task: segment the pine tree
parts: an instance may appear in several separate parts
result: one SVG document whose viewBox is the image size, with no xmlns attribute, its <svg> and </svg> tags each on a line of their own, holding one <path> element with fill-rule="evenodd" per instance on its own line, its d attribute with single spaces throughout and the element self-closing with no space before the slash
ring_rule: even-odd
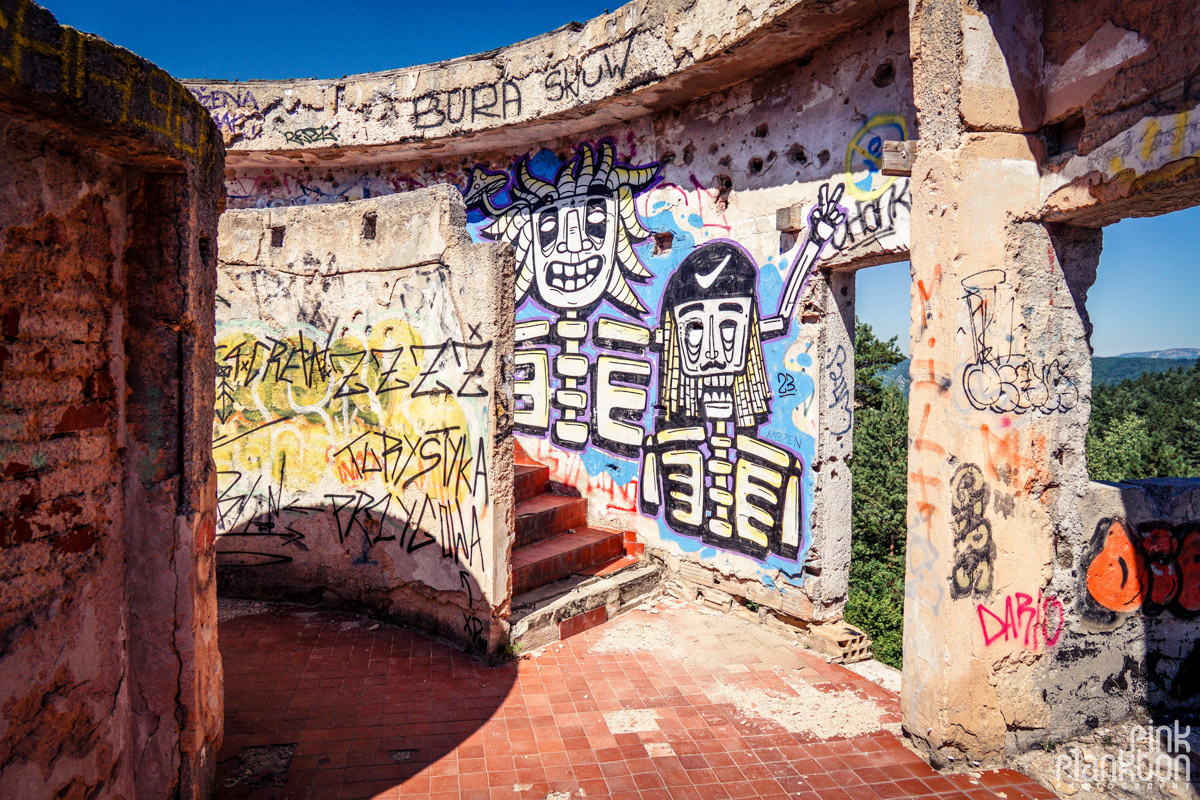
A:
<svg viewBox="0 0 1200 800">
<path fill-rule="evenodd" d="M 882 373 L 905 358 L 893 338 L 885 342 L 877 338 L 869 325 L 856 320 L 855 362 L 856 368 L 854 435 L 854 452 L 850 464 L 853 480 L 852 507 L 852 545 L 849 595 L 845 613 L 846 621 L 865 630 L 872 639 L 875 658 L 897 667 L 901 665 L 906 526 L 907 400 L 897 386 L 884 384 Z"/>
</svg>

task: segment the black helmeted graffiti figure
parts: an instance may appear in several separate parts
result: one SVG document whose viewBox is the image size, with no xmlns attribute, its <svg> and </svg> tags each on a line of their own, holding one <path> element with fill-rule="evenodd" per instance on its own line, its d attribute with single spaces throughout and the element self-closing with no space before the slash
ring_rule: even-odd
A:
<svg viewBox="0 0 1200 800">
<path fill-rule="evenodd" d="M 657 423 L 644 442 L 640 505 L 644 512 L 657 514 L 664 506 L 667 526 L 712 544 L 761 557 L 769 552 L 793 559 L 798 556 L 802 526 L 801 486 L 804 464 L 793 454 L 757 437 L 758 429 L 770 416 L 771 394 L 761 341 L 785 334 L 800 291 L 824 244 L 845 218 L 837 205 L 842 186 L 830 195 L 826 184 L 820 190 L 805 244 L 790 271 L 776 315 L 761 320 L 757 292 L 758 270 L 749 254 L 734 242 L 720 241 L 706 244 L 687 256 L 670 278 L 664 293 L 655 344 L 660 353 Z"/>
</svg>

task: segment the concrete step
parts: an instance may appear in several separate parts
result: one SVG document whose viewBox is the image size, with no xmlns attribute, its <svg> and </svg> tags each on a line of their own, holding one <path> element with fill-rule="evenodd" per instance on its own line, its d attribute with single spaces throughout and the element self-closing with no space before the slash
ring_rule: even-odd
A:
<svg viewBox="0 0 1200 800">
<path fill-rule="evenodd" d="M 587 523 L 587 503 L 585 499 L 549 494 L 541 494 L 517 503 L 515 510 L 516 524 L 516 535 L 515 548 L 524 547 L 571 529 L 584 527 Z"/>
<path fill-rule="evenodd" d="M 625 555 L 608 563 L 613 565 L 630 559 L 632 564 L 600 576 L 576 575 L 564 580 L 537 588 L 513 597 L 510 638 L 526 651 L 563 639 L 603 623 L 658 595 L 665 569 L 659 562 Z"/>
<path fill-rule="evenodd" d="M 543 465 L 523 464 L 514 464 L 515 477 L 514 481 L 515 501 L 518 504 L 544 493 L 548 479 L 549 468 Z"/>
<path fill-rule="evenodd" d="M 562 579 L 625 555 L 624 532 L 593 528 L 580 527 L 527 545 L 515 547 L 512 553 L 513 594 L 517 595 Z"/>
</svg>

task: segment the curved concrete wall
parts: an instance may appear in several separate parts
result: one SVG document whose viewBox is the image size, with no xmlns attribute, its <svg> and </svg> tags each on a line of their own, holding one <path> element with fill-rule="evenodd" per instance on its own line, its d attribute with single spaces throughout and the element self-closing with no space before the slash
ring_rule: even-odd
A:
<svg viewBox="0 0 1200 800">
<path fill-rule="evenodd" d="M 227 212 L 221 217 L 217 320 L 218 387 L 213 452 L 218 471 L 218 565 L 222 592 L 241 596 L 300 599 L 371 610 L 424 628 L 494 656 L 506 640 L 513 488 L 512 437 L 497 434 L 499 411 L 512 405 L 505 375 L 512 371 L 512 255 L 504 245 L 471 243 L 464 229 L 466 212 L 455 189 L 443 186 L 355 203 Z"/>
<path fill-rule="evenodd" d="M 153 65 L 92 36 L 58 25 L 48 11 L 28 2 L 0 1 L 0 174 L 8 191 L 0 207 L 0 573 L 5 587 L 0 599 L 0 797 L 209 798 L 223 725 L 214 566 L 214 476 L 210 443 L 213 378 L 213 292 L 223 150 L 213 122 L 182 86 Z"/>
<path fill-rule="evenodd" d="M 355 79 L 321 89 L 316 83 L 190 86 L 212 104 L 221 92 L 251 92 L 260 109 L 253 135 L 234 133 L 227 184 L 230 207 L 270 207 L 353 200 L 440 183 L 456 184 L 466 197 L 472 237 L 513 243 L 517 254 L 517 403 L 510 420 L 528 454 L 552 467 L 551 479 L 587 498 L 594 523 L 636 531 L 647 546 L 720 603 L 734 594 L 805 619 L 837 619 L 845 599 L 849 553 L 849 434 L 852 421 L 853 278 L 820 269 L 902 259 L 907 250 L 908 182 L 878 174 L 882 143 L 913 137 L 905 15 L 897 9 L 836 35 L 876 6 L 847 3 L 838 17 L 797 2 L 767 4 L 749 14 L 729 15 L 727 3 L 632 4 L 575 31 L 568 28 L 485 57 Z M 549 239 L 531 248 L 537 209 L 548 205 L 561 211 L 560 246 L 568 248 L 569 197 L 578 190 L 603 196 L 600 278 L 586 291 L 567 297 L 547 284 Z M 675 308 L 687 293 L 744 299 L 745 358 L 721 355 L 709 378 L 677 375 L 679 325 Z M 448 87 L 487 85 L 502 73 L 521 88 L 521 113 L 426 127 L 428 92 L 438 90 L 445 110 Z M 741 394 L 758 398 L 723 419 L 703 414 L 704 385 L 735 381 Z M 562 100 L 545 94 L 555 75 L 591 82 L 604 59 L 614 69 L 625 72 Z M 682 450 L 701 446 L 717 461 L 683 480 L 692 499 L 679 501 Z M 695 266 L 716 254 L 730 255 L 736 266 L 715 285 Z M 705 498 L 704 476 L 711 467 L 726 493 Z M 296 142 L 295 130 L 316 128 L 319 119 L 330 137 Z M 318 109 L 314 97 L 348 98 Z"/>
</svg>

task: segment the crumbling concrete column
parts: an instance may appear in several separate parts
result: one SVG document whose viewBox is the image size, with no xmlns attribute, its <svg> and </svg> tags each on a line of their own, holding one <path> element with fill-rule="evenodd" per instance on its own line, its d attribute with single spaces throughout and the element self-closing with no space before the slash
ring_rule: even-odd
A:
<svg viewBox="0 0 1200 800">
<path fill-rule="evenodd" d="M 209 449 L 213 400 L 213 317 L 217 220 L 224 152 L 209 114 L 164 71 L 97 38 L 58 25 L 47 11 L 26 1 L 0 0 L 0 176 L 7 191 L 0 209 L 0 573 L 5 587 L 0 602 L 0 797 L 202 798 L 210 796 L 222 722 L 222 674 L 217 646 L 214 567 L 215 477 Z"/>
<path fill-rule="evenodd" d="M 1090 403 L 1090 364 L 1082 305 L 1098 254 L 1099 231 L 1056 231 L 1031 218 L 1038 205 L 1042 143 L 1029 133 L 1040 117 L 1036 68 L 1026 56 L 1037 48 L 1037 13 L 939 0 L 915 4 L 912 31 L 920 142 L 912 177 L 912 261 L 914 280 L 912 319 L 907 573 L 903 705 L 905 727 L 938 764 L 954 759 L 990 760 L 1043 739 L 1050 715 L 1036 676 L 1055 627 L 1044 623 L 1056 535 L 1087 487 L 1083 450 Z M 990 611 L 1003 620 L 1009 607 L 1032 619 L 1030 641 L 995 636 L 986 623 Z"/>
</svg>

